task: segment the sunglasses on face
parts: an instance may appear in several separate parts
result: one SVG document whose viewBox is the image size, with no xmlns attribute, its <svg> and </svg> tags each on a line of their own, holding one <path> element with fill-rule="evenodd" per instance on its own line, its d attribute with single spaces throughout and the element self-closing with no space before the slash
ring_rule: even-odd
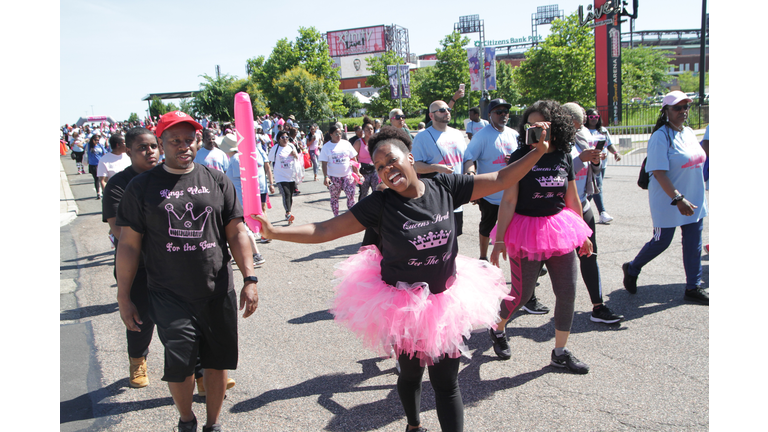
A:
<svg viewBox="0 0 768 432">
<path fill-rule="evenodd" d="M 674 106 L 669 107 L 673 110 L 677 112 L 684 111 L 688 111 L 690 106 L 688 105 L 684 105 L 680 106 L 676 105 L 672 105 Z"/>
<path fill-rule="evenodd" d="M 404 115 L 397 115 L 393 116 L 394 119 L 398 119 L 399 120 L 404 119 L 407 117 Z"/>
<path fill-rule="evenodd" d="M 598 115 L 588 115 L 588 118 L 592 120 L 598 119 L 601 117 Z"/>
<path fill-rule="evenodd" d="M 442 113 L 451 112 L 451 109 L 449 108 L 440 108 L 434 111 L 431 111 L 431 113 L 435 113 L 438 112 Z"/>
<path fill-rule="evenodd" d="M 496 110 L 492 112 L 496 114 L 497 115 L 502 115 L 500 116 L 508 115 L 510 111 L 508 110 Z"/>
</svg>

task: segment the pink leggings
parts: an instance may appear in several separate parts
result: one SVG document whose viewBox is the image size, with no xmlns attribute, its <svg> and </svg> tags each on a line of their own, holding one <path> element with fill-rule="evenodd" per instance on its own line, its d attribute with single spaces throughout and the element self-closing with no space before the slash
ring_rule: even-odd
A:
<svg viewBox="0 0 768 432">
<path fill-rule="evenodd" d="M 355 184 L 351 175 L 344 177 L 337 177 L 329 176 L 331 182 L 329 186 L 330 194 L 330 199 L 331 207 L 335 217 L 339 215 L 339 199 L 342 189 L 345 193 L 347 198 L 347 205 L 348 209 L 355 205 Z"/>
</svg>

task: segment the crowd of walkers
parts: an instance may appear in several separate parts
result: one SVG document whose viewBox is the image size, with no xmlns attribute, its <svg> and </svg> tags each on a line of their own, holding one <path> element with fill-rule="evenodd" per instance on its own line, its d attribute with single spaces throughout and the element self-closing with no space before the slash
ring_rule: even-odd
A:
<svg viewBox="0 0 768 432">
<path fill-rule="evenodd" d="M 554 312 L 555 341 L 550 365 L 578 374 L 589 373 L 589 366 L 566 347 L 574 316 L 577 281 L 580 273 L 593 305 L 590 321 L 610 326 L 624 319 L 604 305 L 595 224 L 610 224 L 603 193 L 606 157 L 622 158 L 596 110 L 545 99 L 527 107 L 517 130 L 507 126 L 511 104 L 496 98 L 488 106 L 488 121 L 481 120 L 473 109 L 471 139 L 449 126 L 452 104 L 437 100 L 428 107 L 429 126 L 411 133 L 400 110 L 389 112 L 389 125 L 366 117 L 349 141 L 345 124 L 332 123 L 324 135 L 314 123 L 303 132 L 293 116 L 272 115 L 256 119 L 257 162 L 263 215 L 244 214 L 236 125 L 194 119 L 178 110 L 151 122 L 62 128 L 62 140 L 71 150 L 80 175 L 87 165 L 96 189 L 116 252 L 119 310 L 127 329 L 130 386 L 148 386 L 146 351 L 155 325 L 166 350 L 164 376 L 180 414 L 178 430 L 198 430 L 190 399 L 196 381 L 199 394 L 208 394 L 205 431 L 222 430 L 219 417 L 225 390 L 235 385 L 225 372 L 237 366 L 237 298 L 232 281 L 232 264 L 245 276 L 239 304 L 247 318 L 259 304 L 254 269 L 267 262 L 257 246 L 275 240 L 303 243 L 321 243 L 366 231 L 360 250 L 335 268 L 336 294 L 331 311 L 337 321 L 351 330 L 374 352 L 398 359 L 397 389 L 407 420 L 406 431 L 425 431 L 420 419 L 421 379 L 426 368 L 430 376 L 442 431 L 463 431 L 464 415 L 458 380 L 459 356 L 468 355 L 466 340 L 477 328 L 486 328 L 496 355 L 503 360 L 512 358 L 505 325 L 518 310 L 540 314 L 550 312 L 534 295 L 538 278 L 548 274 L 555 297 Z M 674 90 L 664 98 L 658 121 L 648 145 L 649 198 L 654 236 L 623 269 L 625 290 L 636 294 L 640 270 L 669 246 L 676 226 L 683 231 L 683 258 L 686 277 L 684 300 L 708 305 L 709 297 L 701 282 L 702 226 L 708 210 L 702 169 L 708 155 L 686 123 L 690 98 Z M 303 181 L 321 181 L 328 190 L 333 217 L 324 221 L 302 221 L 293 200 Z M 479 205 L 479 252 L 459 251 L 458 238 L 464 231 L 463 205 Z M 279 224 L 266 217 L 269 198 L 279 190 L 285 221 Z M 507 261 L 513 277 L 509 288 L 500 268 Z M 257 235 L 244 222 L 250 218 L 262 224 Z M 346 213 L 339 210 L 342 191 L 346 199 Z"/>
</svg>

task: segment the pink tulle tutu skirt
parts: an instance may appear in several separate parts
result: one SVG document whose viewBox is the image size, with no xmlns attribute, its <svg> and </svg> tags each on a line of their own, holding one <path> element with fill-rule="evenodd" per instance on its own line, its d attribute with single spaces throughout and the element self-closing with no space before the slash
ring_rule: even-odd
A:
<svg viewBox="0 0 768 432">
<path fill-rule="evenodd" d="M 562 211 L 552 216 L 534 217 L 526 216 L 515 213 L 506 231 L 504 239 L 508 256 L 515 258 L 525 258 L 530 261 L 543 261 L 553 256 L 563 255 L 572 251 L 579 247 L 592 235 L 592 231 L 584 221 L 583 217 L 566 206 Z M 497 227 L 494 227 L 490 235 L 491 240 L 496 238 Z"/>
<path fill-rule="evenodd" d="M 511 299 L 502 271 L 486 262 L 458 255 L 456 259 L 456 276 L 450 279 L 446 290 L 438 294 L 432 294 L 426 284 L 398 282 L 397 287 L 386 284 L 382 279 L 380 265 L 382 255 L 375 246 L 364 246 L 356 254 L 336 266 L 336 295 L 331 309 L 336 321 L 345 326 L 363 340 L 365 346 L 380 355 L 387 357 L 404 353 L 419 358 L 421 366 L 434 364 L 444 355 L 454 359 L 461 355 L 470 356 L 464 341 L 475 330 L 494 327 L 500 319 L 500 302 L 505 299 Z"/>
</svg>

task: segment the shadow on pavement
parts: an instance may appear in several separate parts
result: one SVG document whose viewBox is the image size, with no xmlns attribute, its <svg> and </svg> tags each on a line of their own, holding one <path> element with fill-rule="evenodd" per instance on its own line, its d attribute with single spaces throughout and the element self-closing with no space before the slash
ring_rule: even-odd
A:
<svg viewBox="0 0 768 432">
<path fill-rule="evenodd" d="M 351 255 L 357 253 L 358 249 L 360 248 L 360 244 L 351 244 L 348 245 L 337 247 L 333 249 L 326 250 L 309 255 L 304 257 L 291 260 L 292 263 L 301 262 L 311 261 L 315 259 L 333 259 L 339 256 L 344 255 Z"/>
<path fill-rule="evenodd" d="M 363 367 L 362 373 L 352 374 L 337 374 L 320 376 L 287 388 L 268 391 L 252 399 L 235 404 L 230 411 L 236 413 L 253 411 L 273 402 L 318 395 L 318 404 L 334 415 L 324 429 L 329 431 L 368 430 L 375 430 L 397 421 L 405 421 L 396 387 L 396 375 L 394 369 L 381 370 L 377 363 L 385 359 L 373 358 L 359 361 Z M 492 396 L 495 392 L 517 387 L 551 372 L 562 372 L 547 365 L 539 370 L 493 380 L 480 380 L 480 366 L 497 359 L 483 355 L 475 355 L 472 360 L 461 359 L 469 365 L 460 371 L 459 380 L 464 406 L 470 406 Z M 382 399 L 369 403 L 347 408 L 332 400 L 335 394 L 385 390 L 389 389 L 388 394 Z M 434 393 L 426 375 L 422 393 L 421 413 L 435 409 Z M 393 383 L 389 385 L 359 386 L 363 382 L 374 377 L 393 374 Z"/>
<path fill-rule="evenodd" d="M 300 317 L 299 317 L 286 321 L 290 324 L 305 324 L 312 323 L 320 321 L 329 320 L 333 320 L 334 316 L 327 310 L 322 310 L 320 311 L 312 312 Z"/>
<path fill-rule="evenodd" d="M 113 313 L 118 311 L 118 304 L 116 302 L 110 304 L 89 306 L 67 310 L 60 313 L 60 320 L 63 321 L 75 320 L 84 318 Z"/>
<path fill-rule="evenodd" d="M 161 398 L 120 403 L 101 402 L 113 395 L 121 394 L 127 390 L 132 391 L 141 391 L 128 388 L 128 377 L 105 387 L 70 400 L 60 402 L 60 424 L 77 421 L 103 417 L 109 417 L 129 412 L 134 412 L 166 406 L 173 405 L 173 400 L 170 396 Z M 90 398 L 93 403 L 93 410 L 87 410 L 82 408 Z M 195 396 L 197 400 L 202 398 Z"/>
<path fill-rule="evenodd" d="M 112 265 L 114 262 L 114 251 L 110 250 L 97 254 L 75 258 L 76 259 L 64 260 L 61 262 L 66 263 L 75 263 L 77 264 L 60 266 L 60 271 L 69 270 L 76 270 L 79 268 L 86 268 L 104 265 Z"/>
</svg>

